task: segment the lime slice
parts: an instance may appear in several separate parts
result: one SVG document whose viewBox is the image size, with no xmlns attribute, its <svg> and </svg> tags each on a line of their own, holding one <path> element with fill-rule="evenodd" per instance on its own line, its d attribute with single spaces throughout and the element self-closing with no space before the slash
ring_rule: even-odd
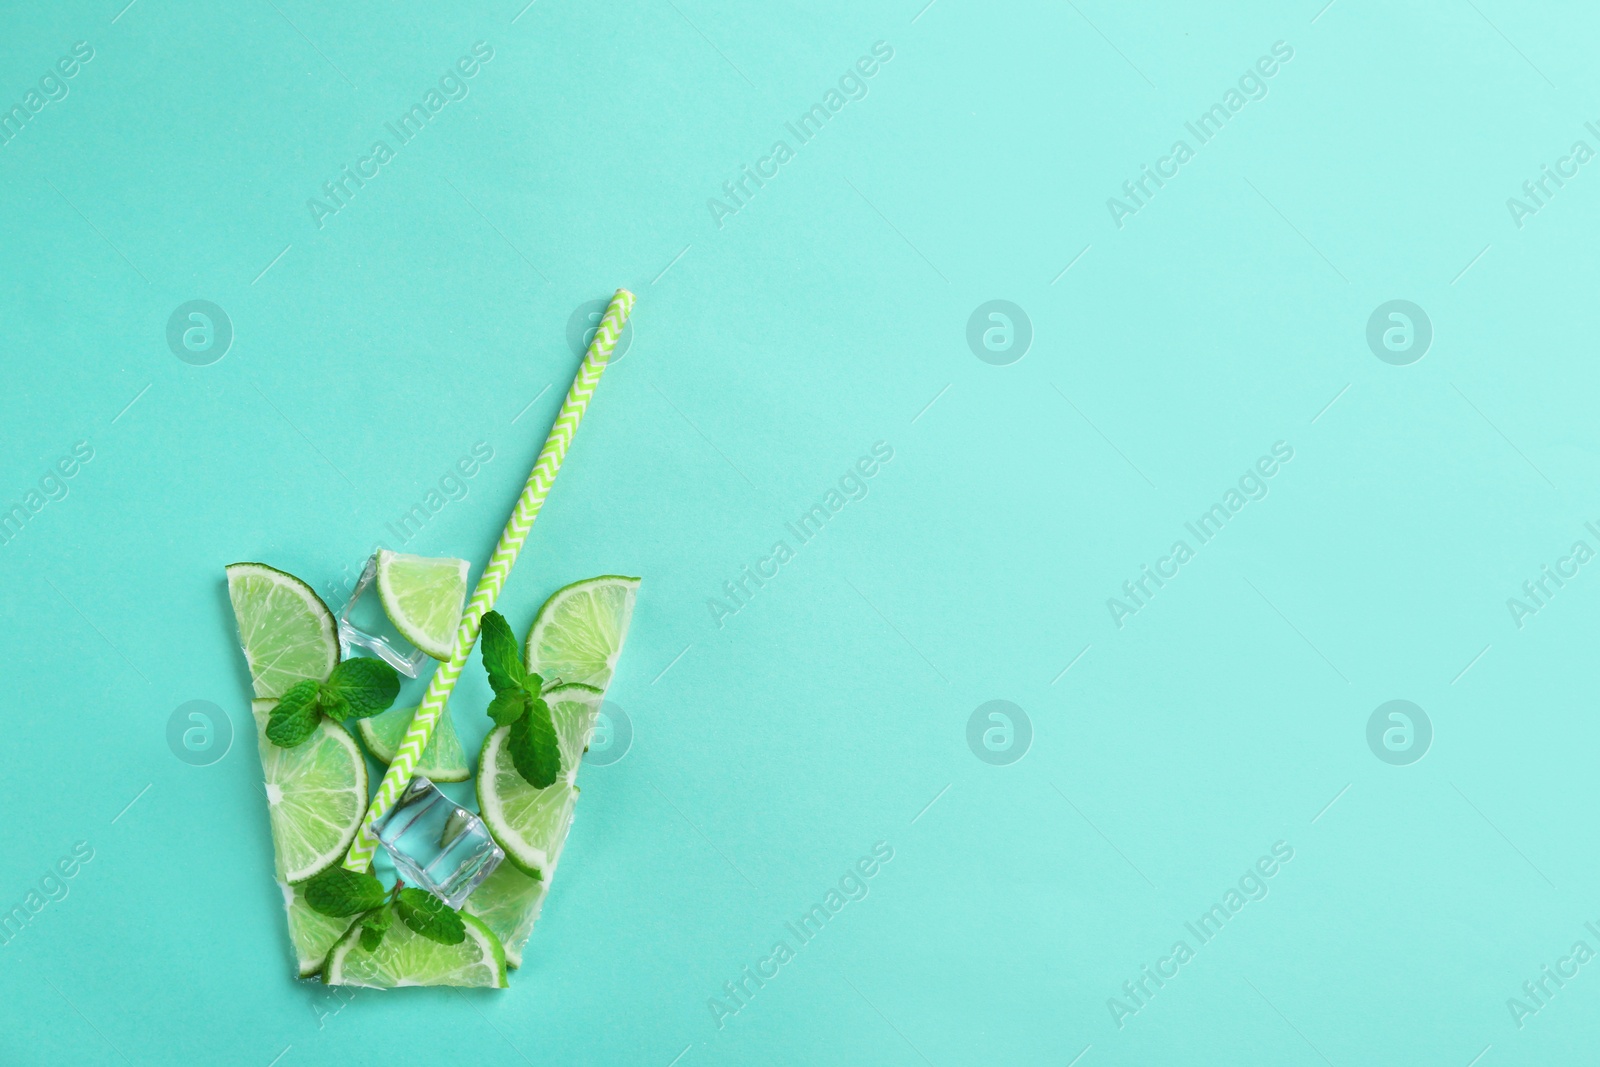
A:
<svg viewBox="0 0 1600 1067">
<path fill-rule="evenodd" d="M 550 707 L 561 754 L 561 771 L 568 782 L 575 782 L 580 762 L 589 745 L 604 696 L 603 689 L 588 684 L 575 683 L 547 687 L 542 695 Z"/>
<path fill-rule="evenodd" d="M 463 910 L 480 918 L 502 942 L 509 968 L 521 967 L 523 949 L 531 934 L 545 898 L 549 882 L 531 878 L 509 863 L 502 863 L 472 894 L 465 903 Z"/>
<path fill-rule="evenodd" d="M 302 889 L 279 882 L 279 887 L 283 894 L 292 946 L 296 954 L 299 978 L 309 978 L 320 973 L 329 950 L 347 931 L 353 920 L 349 918 L 335 918 L 323 915 L 313 910 L 306 904 Z"/>
<path fill-rule="evenodd" d="M 447 704 L 444 712 L 436 723 L 414 772 L 435 781 L 456 782 L 466 781 L 471 773 Z M 384 764 L 392 763 L 407 731 L 416 706 L 390 709 L 376 716 L 357 721 L 360 736 L 370 754 Z"/>
<path fill-rule="evenodd" d="M 461 618 L 466 595 L 469 564 L 462 559 L 421 557 L 380 549 L 377 556 L 376 584 L 384 610 L 400 633 L 419 649 L 438 660 L 448 660 L 453 650 L 455 634 Z"/>
<path fill-rule="evenodd" d="M 259 563 L 235 563 L 226 568 L 228 588 L 256 697 L 276 699 L 296 683 L 307 678 L 325 680 L 340 659 L 336 625 L 332 613 L 308 585 L 291 575 Z"/>
<path fill-rule="evenodd" d="M 352 735 L 325 717 L 310 737 L 295 748 L 280 748 L 265 738 L 266 723 L 275 700 L 257 700 L 251 705 L 258 727 L 258 744 L 262 763 L 278 880 L 297 884 L 338 862 L 353 839 L 367 808 L 368 778 L 364 756 Z"/>
<path fill-rule="evenodd" d="M 640 578 L 606 575 L 578 582 L 560 589 L 547 600 L 535 620 L 525 648 L 526 667 L 550 681 L 587 684 L 603 689 L 608 685 L 625 639 Z"/>
<path fill-rule="evenodd" d="M 592 686 L 573 684 L 554 687 L 543 695 L 550 706 L 561 752 L 561 775 L 548 789 L 532 787 L 516 770 L 507 743 L 510 727 L 498 727 L 487 736 L 480 759 L 477 788 L 481 816 L 491 834 L 506 852 L 509 861 L 531 877 L 546 878 L 553 869 L 569 829 L 578 792 L 575 782 L 578 765 L 592 732 L 604 692 Z"/>
<path fill-rule="evenodd" d="M 448 946 L 426 939 L 396 919 L 377 948 L 372 953 L 360 947 L 360 925 L 354 927 L 330 950 L 322 977 L 326 984 L 387 988 L 410 986 L 452 986 L 506 988 L 506 956 L 498 939 L 482 921 L 470 915 L 462 915 L 467 935 L 461 944 Z"/>
</svg>

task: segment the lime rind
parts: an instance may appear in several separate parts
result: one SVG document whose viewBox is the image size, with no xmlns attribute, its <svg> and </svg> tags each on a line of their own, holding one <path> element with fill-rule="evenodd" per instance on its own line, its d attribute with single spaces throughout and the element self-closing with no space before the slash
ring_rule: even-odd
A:
<svg viewBox="0 0 1600 1067">
<path fill-rule="evenodd" d="M 640 578 L 616 575 L 603 575 L 570 584 L 556 591 L 542 606 L 529 633 L 524 652 L 526 668 L 549 679 L 606 688 L 610 682 L 630 624 Z"/>
<path fill-rule="evenodd" d="M 396 629 L 411 643 L 434 659 L 443 661 L 450 657 L 466 598 L 469 563 L 458 558 L 414 556 L 380 548 L 376 564 L 376 585 L 383 608 Z"/>
<path fill-rule="evenodd" d="M 255 697 L 277 699 L 293 685 L 307 678 L 325 680 L 339 661 L 337 626 L 332 612 L 308 584 L 290 574 L 261 563 L 243 562 L 226 566 L 228 590 L 255 693 Z"/>
<path fill-rule="evenodd" d="M 448 705 L 445 709 L 436 723 L 414 772 L 435 781 L 450 782 L 464 782 L 472 775 Z M 385 765 L 392 763 L 409 727 L 416 706 L 390 708 L 379 715 L 357 721 L 361 740 L 371 755 Z"/>
<path fill-rule="evenodd" d="M 424 938 L 399 921 L 393 922 L 378 947 L 370 952 L 360 946 L 361 927 L 358 922 L 328 953 L 322 979 L 328 985 L 347 985 L 381 989 L 414 986 L 445 986 L 507 988 L 507 962 L 503 946 L 489 927 L 471 914 L 462 914 L 467 936 L 459 945 L 447 946 Z"/>
</svg>

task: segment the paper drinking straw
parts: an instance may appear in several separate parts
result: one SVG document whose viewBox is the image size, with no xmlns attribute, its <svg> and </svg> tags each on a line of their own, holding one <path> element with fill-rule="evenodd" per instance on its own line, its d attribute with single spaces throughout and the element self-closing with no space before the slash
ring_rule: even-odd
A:
<svg viewBox="0 0 1600 1067">
<path fill-rule="evenodd" d="M 381 782 L 343 864 L 348 870 L 367 871 L 379 845 L 372 827 L 391 808 L 412 778 L 417 763 L 478 638 L 483 616 L 492 608 L 553 483 L 635 302 L 634 293 L 619 288 L 612 298 L 552 428 L 460 622 L 451 656 L 436 669 L 402 743 Z"/>
</svg>

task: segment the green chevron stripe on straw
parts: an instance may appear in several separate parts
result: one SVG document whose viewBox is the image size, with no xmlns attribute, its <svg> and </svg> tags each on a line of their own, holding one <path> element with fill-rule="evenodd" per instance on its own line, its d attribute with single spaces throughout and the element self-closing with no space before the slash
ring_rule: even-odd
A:
<svg viewBox="0 0 1600 1067">
<path fill-rule="evenodd" d="M 617 289 L 591 343 L 554 424 L 460 622 L 451 657 L 437 668 L 394 759 L 390 764 L 343 863 L 347 869 L 367 871 L 379 846 L 372 826 L 391 808 L 413 776 L 415 767 L 478 638 L 483 616 L 492 608 L 553 483 L 634 304 L 636 296 L 625 289 Z"/>
</svg>

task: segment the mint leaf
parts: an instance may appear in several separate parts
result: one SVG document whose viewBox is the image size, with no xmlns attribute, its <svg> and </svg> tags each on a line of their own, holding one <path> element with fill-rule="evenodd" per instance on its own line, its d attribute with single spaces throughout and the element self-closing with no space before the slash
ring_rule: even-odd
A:
<svg viewBox="0 0 1600 1067">
<path fill-rule="evenodd" d="M 532 699 L 525 690 L 519 688 L 506 690 L 497 694 L 488 706 L 487 713 L 497 726 L 510 725 L 523 717 L 532 703 Z"/>
<path fill-rule="evenodd" d="M 491 610 L 482 620 L 480 651 L 492 689 L 498 694 L 525 687 L 527 679 L 519 648 L 510 625 L 500 613 Z"/>
<path fill-rule="evenodd" d="M 367 915 L 362 921 L 360 940 L 361 947 L 368 952 L 374 951 L 381 943 L 392 923 L 394 914 L 392 906 L 385 906 Z"/>
<path fill-rule="evenodd" d="M 313 877 L 304 886 L 306 902 L 312 909 L 327 916 L 343 918 L 376 908 L 383 904 L 386 894 L 381 882 L 371 874 L 349 870 L 341 866 L 335 866 Z"/>
<path fill-rule="evenodd" d="M 331 691 L 324 687 L 319 695 L 319 700 L 322 712 L 335 721 L 342 724 L 352 717 L 352 709 L 348 700 L 337 692 Z"/>
<path fill-rule="evenodd" d="M 318 700 L 319 683 L 311 678 L 298 683 L 285 692 L 270 714 L 265 733 L 268 739 L 277 747 L 292 748 L 301 744 L 314 732 L 320 719 Z"/>
<path fill-rule="evenodd" d="M 388 709 L 398 695 L 400 688 L 399 674 L 392 666 L 378 658 L 362 657 L 342 661 L 336 666 L 323 686 L 325 705 L 329 703 L 326 696 L 331 693 L 345 702 L 349 709 L 346 718 L 366 718 Z"/>
<path fill-rule="evenodd" d="M 549 707 L 544 700 L 535 698 L 531 702 L 530 712 L 512 723 L 508 737 L 509 747 L 515 767 L 525 780 L 537 788 L 546 788 L 554 783 L 560 771 L 560 753 Z"/>
<path fill-rule="evenodd" d="M 419 935 L 444 945 L 457 945 L 465 940 L 465 927 L 459 913 L 426 891 L 409 887 L 400 890 L 395 902 L 395 910 L 403 922 Z"/>
</svg>

